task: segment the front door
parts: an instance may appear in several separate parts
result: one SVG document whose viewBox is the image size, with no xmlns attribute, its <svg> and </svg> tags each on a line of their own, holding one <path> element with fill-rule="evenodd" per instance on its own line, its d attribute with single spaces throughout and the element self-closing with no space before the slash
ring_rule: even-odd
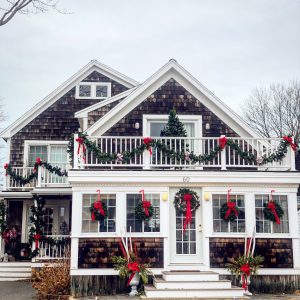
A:
<svg viewBox="0 0 300 300">
<path fill-rule="evenodd" d="M 185 218 L 185 214 L 181 214 L 176 211 L 174 205 L 170 205 L 170 260 L 171 264 L 202 264 L 202 238 L 201 209 L 201 205 L 197 210 L 192 213 L 192 220 L 191 224 L 187 227 L 185 231 L 183 229 L 183 225 Z M 177 189 L 170 189 L 170 199 L 174 199 L 175 194 L 178 192 L 179 188 Z M 194 189 L 198 195 L 201 195 L 201 189 Z"/>
</svg>

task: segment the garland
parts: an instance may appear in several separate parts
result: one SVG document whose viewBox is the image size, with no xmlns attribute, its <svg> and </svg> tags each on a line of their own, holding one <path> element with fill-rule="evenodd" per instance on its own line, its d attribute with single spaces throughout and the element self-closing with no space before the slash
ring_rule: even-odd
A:
<svg viewBox="0 0 300 300">
<path fill-rule="evenodd" d="M 238 206 L 236 206 L 236 203 L 231 201 L 230 199 L 230 195 L 231 189 L 229 189 L 227 193 L 227 202 L 223 204 L 220 210 L 221 218 L 226 221 L 228 222 L 233 221 L 235 221 L 238 216 L 240 211 L 239 210 Z"/>
<path fill-rule="evenodd" d="M 257 159 L 256 155 L 249 151 L 244 151 L 235 140 L 224 137 L 219 138 L 219 144 L 208 154 L 203 154 L 197 155 L 192 152 L 181 150 L 183 151 L 176 151 L 167 146 L 168 144 L 160 140 L 155 140 L 149 137 L 144 138 L 143 142 L 140 146 L 136 147 L 130 151 L 125 151 L 121 153 L 103 153 L 99 147 L 97 146 L 95 142 L 90 141 L 85 133 L 78 133 L 78 152 L 82 148 L 84 160 L 86 150 L 93 153 L 97 158 L 100 163 L 104 163 L 119 162 L 121 156 L 121 161 L 129 162 L 131 159 L 147 150 L 152 154 L 152 149 L 157 149 L 163 153 L 167 158 L 172 159 L 187 161 L 192 164 L 201 163 L 208 163 L 218 156 L 218 155 L 225 147 L 227 145 L 232 149 L 243 159 L 248 163 L 255 163 L 258 165 L 263 165 L 263 164 L 282 161 L 288 150 L 288 146 L 291 146 L 294 151 L 297 151 L 298 146 L 292 142 L 292 138 L 288 136 L 283 137 L 277 149 L 274 153 L 265 154 Z M 73 153 L 70 148 L 69 154 Z M 72 144 L 70 143 L 69 147 L 71 148 Z"/>
<path fill-rule="evenodd" d="M 149 219 L 153 216 L 154 210 L 153 206 L 152 206 L 150 201 L 145 200 L 144 190 L 141 190 L 140 193 L 142 193 L 142 201 L 140 201 L 137 205 L 135 209 L 135 218 L 142 222 L 143 221 L 147 219 Z"/>
<path fill-rule="evenodd" d="M 184 214 L 185 212 L 185 218 L 183 226 L 184 233 L 186 229 L 189 224 L 191 224 L 192 220 L 192 212 L 196 210 L 200 205 L 200 202 L 199 197 L 196 192 L 186 188 L 182 188 L 176 193 L 174 201 L 174 205 L 177 212 Z"/>
<path fill-rule="evenodd" d="M 264 215 L 265 219 L 269 220 L 278 224 L 281 224 L 280 219 L 284 214 L 284 212 L 281 206 L 278 201 L 274 200 L 273 199 L 273 192 L 276 192 L 273 190 L 271 190 L 271 194 L 269 202 L 264 204 Z"/>
<path fill-rule="evenodd" d="M 13 180 L 23 186 L 29 183 L 34 179 L 35 179 L 39 176 L 38 175 L 37 171 L 38 167 L 42 166 L 46 169 L 51 173 L 53 173 L 61 177 L 65 176 L 69 176 L 66 170 L 62 171 L 61 168 L 53 166 L 47 162 L 46 161 L 42 161 L 38 156 L 34 165 L 33 172 L 27 176 L 23 176 L 16 174 L 11 165 L 7 163 L 4 164 L 4 168 L 6 172 L 5 176 L 9 175 Z"/>
<path fill-rule="evenodd" d="M 91 219 L 93 221 L 99 221 L 104 220 L 107 216 L 107 209 L 105 203 L 102 202 L 100 196 L 100 191 L 98 188 L 97 193 L 98 191 L 98 197 L 97 201 L 93 202 L 91 206 L 90 205 Z"/>
<path fill-rule="evenodd" d="M 7 210 L 5 205 L 4 202 L 0 202 L 0 239 L 2 235 L 5 231 L 7 227 L 6 216 Z"/>
</svg>

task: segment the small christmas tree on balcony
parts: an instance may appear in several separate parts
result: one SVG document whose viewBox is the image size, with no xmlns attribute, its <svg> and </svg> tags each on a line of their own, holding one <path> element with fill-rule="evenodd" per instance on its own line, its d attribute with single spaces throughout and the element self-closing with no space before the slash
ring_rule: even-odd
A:
<svg viewBox="0 0 300 300">
<path fill-rule="evenodd" d="M 183 123 L 179 120 L 179 118 L 176 113 L 175 109 L 172 109 L 169 113 L 168 121 L 166 126 L 165 127 L 161 132 L 160 136 L 163 137 L 187 137 L 187 133 Z"/>
</svg>

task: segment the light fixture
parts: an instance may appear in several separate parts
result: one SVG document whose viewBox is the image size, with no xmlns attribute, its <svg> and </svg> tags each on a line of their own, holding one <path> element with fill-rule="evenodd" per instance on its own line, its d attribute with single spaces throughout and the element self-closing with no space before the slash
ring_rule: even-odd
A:
<svg viewBox="0 0 300 300">
<path fill-rule="evenodd" d="M 140 126 L 139 122 L 136 122 L 134 126 L 136 128 L 134 129 L 139 129 L 140 127 Z"/>
<path fill-rule="evenodd" d="M 162 199 L 163 201 L 167 201 L 168 199 L 168 194 L 169 193 L 166 192 L 162 193 Z"/>
<path fill-rule="evenodd" d="M 209 192 L 205 192 L 204 195 L 204 199 L 205 201 L 209 201 L 210 199 L 210 193 Z"/>
<path fill-rule="evenodd" d="M 210 124 L 208 123 L 205 124 L 205 129 L 208 130 L 210 130 Z"/>
</svg>

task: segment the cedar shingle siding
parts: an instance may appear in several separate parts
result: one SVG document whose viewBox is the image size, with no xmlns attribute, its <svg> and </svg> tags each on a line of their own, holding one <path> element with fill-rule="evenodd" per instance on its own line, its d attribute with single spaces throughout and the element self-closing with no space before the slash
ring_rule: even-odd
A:
<svg viewBox="0 0 300 300">
<path fill-rule="evenodd" d="M 99 102 L 99 100 L 85 99 L 75 99 L 75 88 L 73 88 L 62 97 L 14 135 L 11 140 L 11 156 L 10 160 L 13 165 L 18 166 L 22 166 L 23 162 L 24 140 L 68 140 L 71 134 L 77 131 L 79 127 L 78 119 L 74 118 L 74 113 L 84 108 Z M 84 81 L 105 82 L 111 82 L 111 90 L 112 96 L 116 95 L 128 89 L 128 88 L 105 76 L 96 72 L 92 72 Z"/>
<path fill-rule="evenodd" d="M 206 137 L 210 136 L 215 137 L 224 134 L 227 136 L 238 136 L 233 131 L 193 96 L 183 87 L 173 79 L 170 79 L 155 92 L 116 124 L 103 135 L 110 136 L 127 135 L 142 136 L 143 129 L 142 126 L 143 114 L 168 114 L 171 109 L 175 108 L 179 115 L 202 115 L 203 121 L 203 136 Z M 136 130 L 133 125 L 137 122 L 141 123 L 140 129 Z M 210 130 L 205 130 L 205 123 L 210 123 Z"/>
</svg>

